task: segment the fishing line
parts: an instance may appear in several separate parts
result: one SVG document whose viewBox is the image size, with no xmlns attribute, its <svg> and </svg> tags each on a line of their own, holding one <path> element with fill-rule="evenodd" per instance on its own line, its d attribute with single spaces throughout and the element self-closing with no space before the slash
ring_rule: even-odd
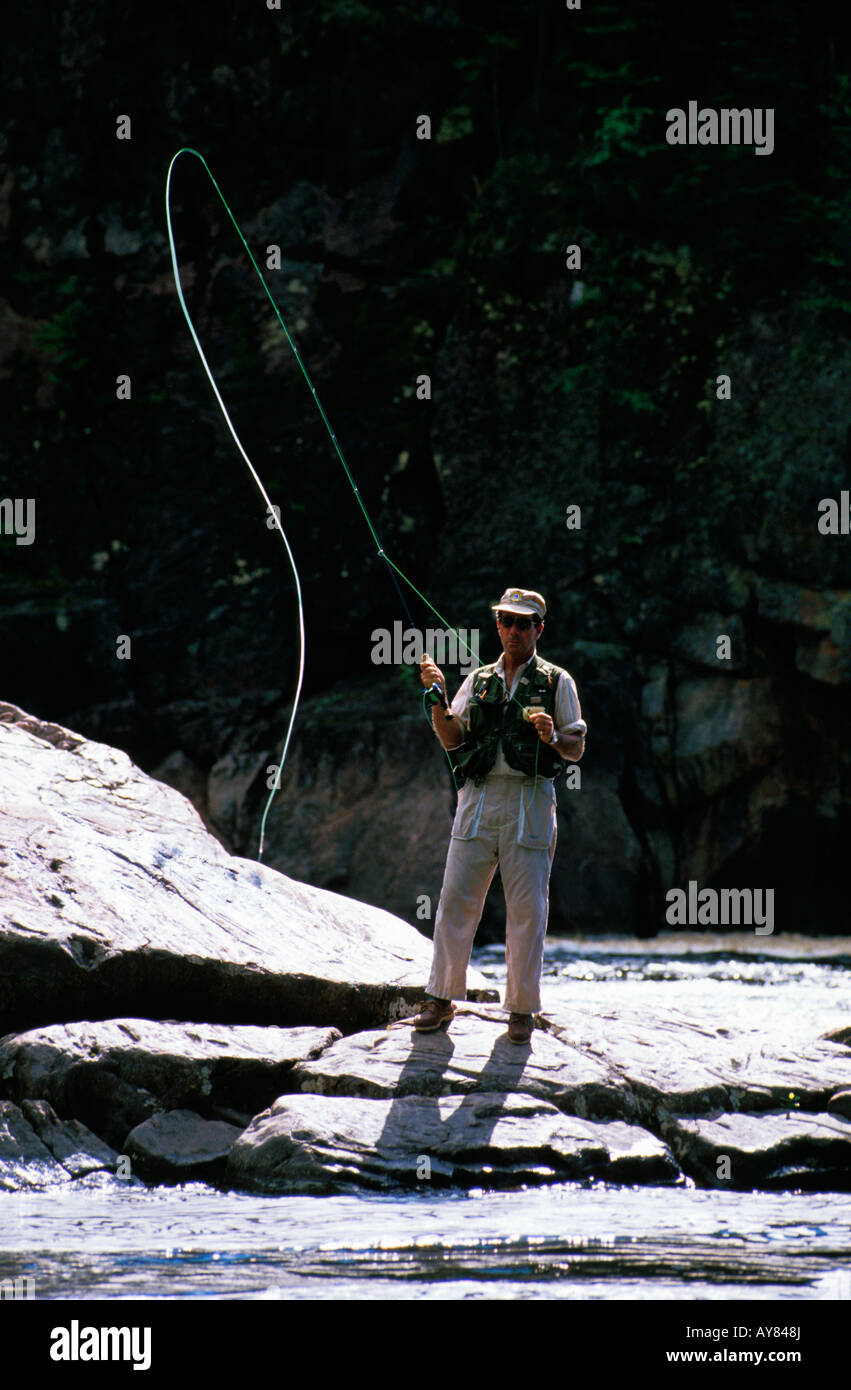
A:
<svg viewBox="0 0 851 1390">
<path fill-rule="evenodd" d="M 411 628 L 415 625 L 397 578 L 401 578 L 440 621 L 446 631 L 452 632 L 468 653 L 476 656 L 472 649 L 386 553 L 331 425 L 299 352 L 289 332 L 276 302 L 242 232 L 203 155 L 192 147 L 181 147 L 172 158 L 168 168 L 165 192 L 166 219 L 172 266 L 179 302 L 206 374 L 232 437 L 257 486 L 284 544 L 295 583 L 299 618 L 299 661 L 297 687 L 281 757 L 261 822 L 258 859 L 262 859 L 267 817 L 276 792 L 280 786 L 283 769 L 290 743 L 303 682 L 305 658 L 305 635 L 303 602 L 300 580 L 292 551 L 278 514 L 237 433 L 215 381 L 184 298 L 172 226 L 170 198 L 172 173 L 177 159 L 184 154 L 192 155 L 201 162 L 232 223 L 259 278 L 311 393 L 376 546 L 377 556 L 385 561 Z M 447 755 L 455 783 L 454 771 L 448 749 Z M 514 695 L 508 696 L 522 707 L 522 702 Z M 535 785 L 537 785 L 537 753 L 536 749 Z"/>
</svg>

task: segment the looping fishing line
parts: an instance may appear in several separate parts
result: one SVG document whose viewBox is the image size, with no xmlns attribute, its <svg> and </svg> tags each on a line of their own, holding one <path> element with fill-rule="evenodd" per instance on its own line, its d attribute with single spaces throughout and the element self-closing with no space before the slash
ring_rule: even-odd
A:
<svg viewBox="0 0 851 1390">
<path fill-rule="evenodd" d="M 258 859 L 262 859 L 267 817 L 276 792 L 280 787 L 283 769 L 290 743 L 303 682 L 305 658 L 305 635 L 303 601 L 300 580 L 290 545 L 278 515 L 259 476 L 241 442 L 215 381 L 184 298 L 172 226 L 170 201 L 172 173 L 176 162 L 182 154 L 192 155 L 201 162 L 240 239 L 259 278 L 316 404 L 376 546 L 377 556 L 385 562 L 412 629 L 415 625 L 397 578 L 402 579 L 424 604 L 440 621 L 446 631 L 452 632 L 468 653 L 475 656 L 469 645 L 386 554 L 315 388 L 273 296 L 240 228 L 203 155 L 191 147 L 182 147 L 173 156 L 168 168 L 165 191 L 166 220 L 173 272 L 179 302 L 206 374 L 231 435 L 257 486 L 284 544 L 295 583 L 299 618 L 299 661 L 297 685 L 280 761 L 261 820 Z M 457 792 L 457 783 L 449 750 L 446 754 Z M 539 748 L 536 752 L 535 788 L 538 781 L 537 764 Z M 515 694 L 508 696 L 522 707 L 522 703 Z"/>
</svg>

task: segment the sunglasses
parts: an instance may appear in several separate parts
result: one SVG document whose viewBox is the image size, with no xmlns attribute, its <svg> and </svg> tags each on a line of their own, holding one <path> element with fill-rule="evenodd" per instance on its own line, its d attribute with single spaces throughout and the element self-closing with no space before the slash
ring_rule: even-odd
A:
<svg viewBox="0 0 851 1390">
<path fill-rule="evenodd" d="M 497 612 L 497 620 L 500 626 L 509 629 L 515 625 L 519 631 L 526 631 L 533 625 L 537 626 L 537 620 L 527 617 L 523 617 L 508 613 Z"/>
</svg>

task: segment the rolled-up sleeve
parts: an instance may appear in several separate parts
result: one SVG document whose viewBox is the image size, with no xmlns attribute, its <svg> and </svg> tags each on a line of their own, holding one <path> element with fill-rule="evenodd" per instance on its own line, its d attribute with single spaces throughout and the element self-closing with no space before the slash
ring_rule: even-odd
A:
<svg viewBox="0 0 851 1390">
<path fill-rule="evenodd" d="M 587 731 L 587 725 L 582 717 L 580 705 L 575 683 L 571 675 L 565 671 L 559 677 L 554 710 L 556 727 L 559 734 L 580 734 L 584 737 Z"/>
</svg>

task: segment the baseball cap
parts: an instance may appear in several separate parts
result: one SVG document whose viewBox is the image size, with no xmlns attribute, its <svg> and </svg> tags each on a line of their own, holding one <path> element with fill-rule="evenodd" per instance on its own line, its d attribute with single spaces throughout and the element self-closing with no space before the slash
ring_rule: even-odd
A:
<svg viewBox="0 0 851 1390">
<path fill-rule="evenodd" d="M 517 588 L 508 588 L 498 602 L 490 605 L 493 611 L 499 610 L 518 614 L 534 616 L 543 621 L 546 611 L 546 603 L 541 594 L 535 591 L 528 591 Z"/>
</svg>

